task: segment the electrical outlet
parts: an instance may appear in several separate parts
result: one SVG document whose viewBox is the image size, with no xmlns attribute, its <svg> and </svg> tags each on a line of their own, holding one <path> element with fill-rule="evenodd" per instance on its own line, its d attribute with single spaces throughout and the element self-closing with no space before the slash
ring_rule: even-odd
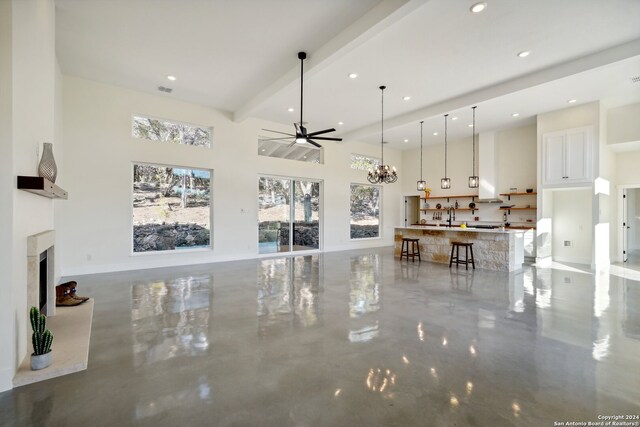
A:
<svg viewBox="0 0 640 427">
<path fill-rule="evenodd" d="M 566 247 L 570 247 L 572 246 L 572 242 L 569 240 L 565 240 L 564 242 L 564 246 Z"/>
</svg>

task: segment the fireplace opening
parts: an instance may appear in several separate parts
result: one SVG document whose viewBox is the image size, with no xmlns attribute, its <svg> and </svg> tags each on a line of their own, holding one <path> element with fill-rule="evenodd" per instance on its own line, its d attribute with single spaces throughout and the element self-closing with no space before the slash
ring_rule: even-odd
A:
<svg viewBox="0 0 640 427">
<path fill-rule="evenodd" d="M 47 290 L 48 282 L 48 268 L 47 251 L 43 251 L 39 256 L 39 308 L 41 312 L 46 314 L 47 299 L 48 289 Z"/>
</svg>

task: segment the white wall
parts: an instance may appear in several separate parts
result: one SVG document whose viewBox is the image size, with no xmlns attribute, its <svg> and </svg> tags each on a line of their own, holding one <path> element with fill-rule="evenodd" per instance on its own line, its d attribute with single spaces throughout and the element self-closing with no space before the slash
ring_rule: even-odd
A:
<svg viewBox="0 0 640 427">
<path fill-rule="evenodd" d="M 607 143 L 610 145 L 640 141 L 640 103 L 609 109 L 607 113 L 608 130 L 607 128 L 608 139 Z"/>
<path fill-rule="evenodd" d="M 574 189 L 572 190 L 559 190 L 553 191 L 553 259 L 557 261 L 591 264 L 592 242 L 591 193 L 591 189 Z M 572 246 L 564 247 L 564 241 L 570 241 Z"/>
<path fill-rule="evenodd" d="M 40 0 L 1 2 L 2 12 L 2 54 L 1 65 L 3 72 L 1 87 L 7 98 L 2 97 L 2 166 L 8 166 L 9 178 L 3 170 L 0 185 L 3 207 L 0 211 L 0 216 L 10 221 L 11 236 L 2 235 L 2 246 L 10 241 L 11 256 L 3 257 L 3 299 L 2 320 L 7 320 L 0 332 L 0 391 L 10 388 L 15 370 L 27 352 L 27 338 L 29 333 L 26 283 L 27 277 L 26 236 L 53 228 L 53 200 L 16 190 L 16 175 L 37 175 L 37 151 L 42 142 L 53 142 L 55 147 L 54 115 L 55 103 L 55 8 L 52 0 Z M 8 258 L 10 267 L 5 264 Z"/>
<path fill-rule="evenodd" d="M 508 192 L 510 187 L 516 187 L 523 192 L 528 188 L 536 188 L 536 125 L 528 125 L 496 132 L 496 160 L 498 193 Z M 423 147 L 423 177 L 432 191 L 431 196 L 477 194 L 477 189 L 468 188 L 468 178 L 472 173 L 472 142 L 471 137 L 448 142 L 448 158 L 447 171 L 452 183 L 451 190 L 441 190 L 439 181 L 444 175 L 444 142 Z M 424 195 L 416 190 L 416 182 L 420 176 L 420 148 L 404 151 L 402 155 L 403 195 Z M 480 223 L 491 223 L 502 222 L 503 213 L 496 204 L 478 204 L 479 209 L 474 215 L 470 212 L 457 212 L 457 220 L 471 221 L 475 215 L 480 217 Z M 527 218 L 535 219 L 535 211 L 521 211 L 517 213 L 513 211 L 508 221 L 526 223 Z M 512 199 L 514 204 L 523 206 L 527 204 L 535 206 L 537 200 L 530 195 Z M 464 207 L 472 200 L 460 198 L 459 203 Z M 446 205 L 446 201 L 434 200 L 431 204 L 440 202 Z M 431 219 L 430 213 L 422 217 Z M 475 171 L 478 173 L 478 164 Z"/>
<path fill-rule="evenodd" d="M 63 128 L 65 144 L 65 185 L 70 199 L 60 205 L 60 226 L 58 230 L 63 250 L 62 274 L 69 275 L 249 258 L 257 257 L 257 177 L 261 174 L 319 179 L 324 180 L 324 250 L 328 251 L 393 244 L 393 228 L 401 224 L 402 200 L 400 182 L 382 187 L 382 239 L 349 241 L 350 182 L 366 183 L 366 172 L 350 169 L 350 152 L 379 156 L 379 148 L 373 145 L 347 141 L 341 144 L 325 143 L 324 165 L 312 164 L 257 156 L 257 137 L 263 127 L 291 131 L 288 127 L 253 119 L 238 123 L 232 122 L 227 114 L 202 106 L 174 100 L 169 96 L 156 96 L 66 76 L 63 85 Z M 131 195 L 133 162 L 182 165 L 198 168 L 213 169 L 213 251 L 146 254 L 131 255 Z M 210 126 L 214 128 L 213 149 L 166 144 L 136 139 L 131 136 L 131 118 L 134 113 Z M 385 160 L 399 166 L 401 158 L 397 151 L 385 149 Z"/>
<path fill-rule="evenodd" d="M 599 101 L 537 115 L 537 157 L 538 161 L 537 182 L 538 189 L 542 189 L 542 152 L 543 134 L 551 132 L 587 126 L 592 126 L 595 140 L 594 160 L 593 166 L 594 176 L 599 176 L 600 170 L 599 160 L 600 124 L 600 115 L 601 109 Z M 554 249 L 558 246 L 558 241 L 553 235 L 555 215 L 558 211 L 555 205 L 555 191 L 544 190 L 538 192 L 537 200 L 538 212 L 538 227 L 537 252 L 538 262 L 543 265 L 550 260 Z M 594 235 L 599 214 L 593 215 L 599 212 L 599 198 L 594 195 L 588 209 L 592 212 L 591 219 L 595 222 L 590 229 Z M 551 209 L 545 208 L 546 204 L 553 207 Z"/>
<path fill-rule="evenodd" d="M 12 132 L 13 128 L 12 105 L 13 95 L 12 80 L 12 2 L 0 1 L 0 202 L 0 223 L 13 225 L 13 196 L 14 192 Z M 13 276 L 13 237 L 11 231 L 12 227 L 2 226 L 0 230 L 0 269 L 3 279 L 0 283 L 0 287 L 3 297 L 4 305 L 0 313 L 0 369 L 0 391 L 10 389 L 14 370 L 16 356 L 14 349 L 15 314 L 13 304 L 14 281 Z"/>
</svg>

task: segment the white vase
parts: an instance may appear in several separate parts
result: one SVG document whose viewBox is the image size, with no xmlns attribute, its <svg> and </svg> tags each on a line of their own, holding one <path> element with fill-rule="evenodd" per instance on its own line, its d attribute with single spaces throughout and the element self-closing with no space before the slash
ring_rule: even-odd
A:
<svg viewBox="0 0 640 427">
<path fill-rule="evenodd" d="M 43 145 L 43 151 L 41 159 L 38 168 L 38 175 L 45 178 L 54 183 L 56 179 L 57 175 L 57 166 L 53 154 L 52 147 L 52 143 L 48 143 L 44 142 Z"/>
<path fill-rule="evenodd" d="M 52 356 L 52 351 L 48 351 L 50 352 L 40 355 L 31 354 L 31 369 L 36 370 L 43 369 L 51 365 L 53 359 Z"/>
</svg>

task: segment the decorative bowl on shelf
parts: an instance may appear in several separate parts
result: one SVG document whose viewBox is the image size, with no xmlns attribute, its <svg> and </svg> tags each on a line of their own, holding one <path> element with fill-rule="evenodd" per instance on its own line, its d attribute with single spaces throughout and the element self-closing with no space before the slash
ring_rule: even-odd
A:
<svg viewBox="0 0 640 427">
<path fill-rule="evenodd" d="M 436 209 L 441 209 L 442 207 L 442 206 L 439 202 L 436 206 Z"/>
<path fill-rule="evenodd" d="M 420 222 L 420 224 L 426 224 L 426 219 L 421 219 Z"/>
<path fill-rule="evenodd" d="M 425 209 L 429 209 L 430 208 L 430 204 L 429 203 L 425 203 Z"/>
<path fill-rule="evenodd" d="M 474 202 L 472 202 L 468 204 L 469 208 L 474 209 L 475 209 L 476 205 Z"/>
<path fill-rule="evenodd" d="M 532 193 L 533 191 L 533 189 L 531 188 L 527 188 L 526 191 L 528 193 Z"/>
</svg>

